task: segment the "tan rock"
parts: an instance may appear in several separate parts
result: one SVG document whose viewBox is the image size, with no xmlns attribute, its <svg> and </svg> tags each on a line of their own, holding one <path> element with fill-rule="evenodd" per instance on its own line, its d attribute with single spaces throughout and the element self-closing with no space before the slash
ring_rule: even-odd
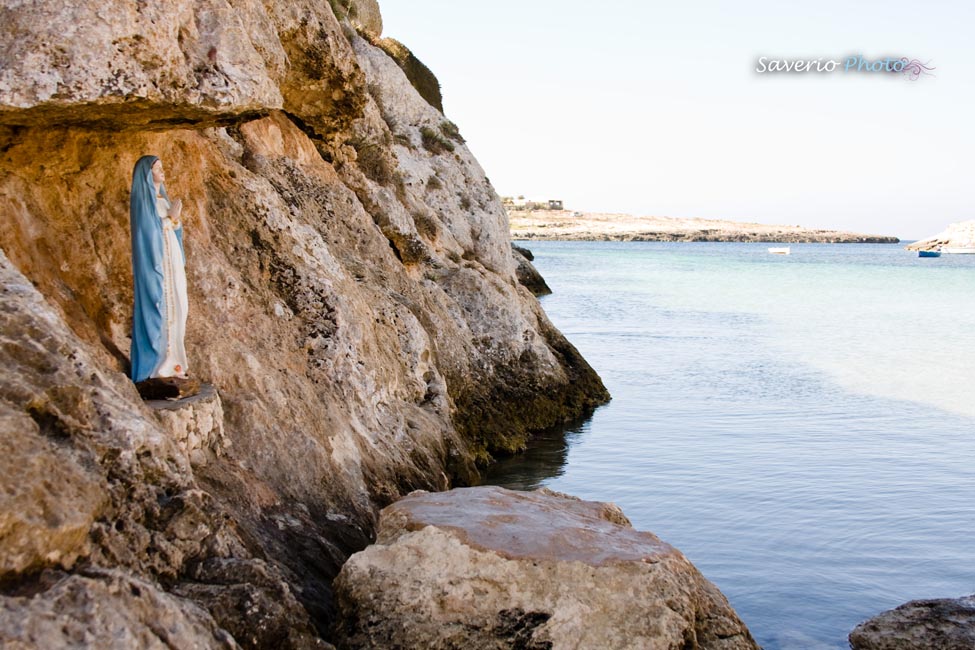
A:
<svg viewBox="0 0 975 650">
<path fill-rule="evenodd" d="M 45 431 L 26 413 L 0 401 L 0 474 L 3 478 L 0 493 L 0 577 L 48 566 L 71 567 L 77 558 L 89 553 L 88 535 L 91 526 L 107 504 L 107 488 L 101 476 L 87 470 L 69 453 L 56 443 L 61 434 L 55 423 L 35 411 Z M 7 335 L 0 335 L 0 345 L 9 344 L 3 340 Z"/>
<path fill-rule="evenodd" d="M 515 492 L 496 487 L 458 488 L 444 493 L 413 493 L 383 510 L 376 544 L 349 558 L 335 583 L 341 612 L 340 638 L 345 647 L 504 648 L 649 648 L 754 649 L 758 647 L 722 595 L 679 552 L 650 533 L 634 530 L 617 506 L 578 499 L 549 491 Z"/>
<path fill-rule="evenodd" d="M 224 577 L 200 569 L 216 557 L 246 567 L 250 556 L 212 496 L 196 487 L 190 463 L 194 454 L 204 452 L 204 435 L 213 445 L 220 438 L 219 403 L 214 396 L 201 395 L 187 407 L 194 413 L 174 414 L 172 422 L 158 421 L 127 379 L 98 365 L 41 294 L 16 270 L 0 250 L 0 362 L 6 370 L 0 376 L 0 530 L 0 578 L 31 594 L 47 589 L 32 570 L 48 566 L 72 567 L 81 555 L 89 566 L 125 567 L 127 571 L 172 582 L 194 570 L 199 593 L 216 591 L 220 597 L 193 599 L 212 607 L 216 615 L 246 607 L 248 602 L 273 598 L 276 604 L 269 615 L 287 622 L 287 629 L 297 630 L 279 648 L 321 647 L 312 635 L 297 633 L 311 626 L 307 611 L 292 599 L 281 599 L 282 573 L 272 564 L 263 570 L 267 583 L 243 588 L 216 590 L 208 580 L 224 584 Z M 0 639 L 11 638 L 12 647 L 63 647 L 55 641 L 59 622 L 71 620 L 63 634 L 100 640 L 100 625 L 127 625 L 131 622 L 97 620 L 90 611 L 101 597 L 100 586 L 90 598 L 57 597 L 55 605 L 59 619 L 42 614 L 40 627 L 25 630 L 11 625 L 20 615 L 0 616 Z M 236 621 L 245 638 L 253 638 L 269 625 L 268 617 L 250 619 L 258 630 Z M 31 601 L 29 614 L 5 601 L 7 609 L 33 618 L 35 602 Z M 201 435 L 198 451 L 189 449 L 191 434 Z M 112 594 L 125 601 L 127 591 L 113 587 Z M 187 442 L 177 440 L 181 425 L 186 425 Z M 130 637 L 127 633 L 120 637 L 120 648 Z M 92 628 L 85 633 L 84 622 L 90 620 Z M 31 646 L 28 639 L 37 637 L 37 646 Z"/>
<path fill-rule="evenodd" d="M 188 119 L 203 119 L 209 114 L 223 114 L 283 106 L 278 80 L 285 67 L 285 53 L 258 0 L 241 3 L 247 9 L 237 10 L 226 0 L 179 1 L 163 3 L 113 3 L 110 8 L 95 2 L 73 3 L 68 11 L 62 2 L 47 1 L 9 4 L 3 9 L 4 27 L 0 34 L 0 48 L 6 62 L 0 74 L 0 122 L 17 124 L 105 120 L 115 124 L 138 124 L 179 114 Z"/>
<path fill-rule="evenodd" d="M 374 36 L 377 37 L 381 36 L 383 29 L 383 23 L 379 5 L 376 0 L 351 0 L 349 3 L 349 18 L 356 26 Z"/>
</svg>

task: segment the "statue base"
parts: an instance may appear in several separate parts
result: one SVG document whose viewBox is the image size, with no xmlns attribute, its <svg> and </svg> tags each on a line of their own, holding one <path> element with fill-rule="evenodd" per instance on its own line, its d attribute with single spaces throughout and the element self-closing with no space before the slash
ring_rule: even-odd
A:
<svg viewBox="0 0 975 650">
<path fill-rule="evenodd" d="M 144 400 L 159 400 L 166 399 L 177 400 L 199 394 L 201 385 L 200 380 L 193 378 L 164 377 L 148 378 L 136 384 L 136 388 Z"/>
</svg>

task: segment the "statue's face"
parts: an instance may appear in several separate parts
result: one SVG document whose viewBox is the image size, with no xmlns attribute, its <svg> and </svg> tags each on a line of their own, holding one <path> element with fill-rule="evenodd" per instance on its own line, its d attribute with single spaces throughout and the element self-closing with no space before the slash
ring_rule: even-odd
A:
<svg viewBox="0 0 975 650">
<path fill-rule="evenodd" d="M 152 176 L 154 183 L 160 184 L 165 181 L 165 177 L 163 167 L 161 160 L 157 160 L 151 167 Z"/>
</svg>

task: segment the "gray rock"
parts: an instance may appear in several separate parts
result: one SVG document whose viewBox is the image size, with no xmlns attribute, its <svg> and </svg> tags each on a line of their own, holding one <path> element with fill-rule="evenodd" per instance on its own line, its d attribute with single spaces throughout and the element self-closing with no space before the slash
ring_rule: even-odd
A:
<svg viewBox="0 0 975 650">
<path fill-rule="evenodd" d="M 848 637 L 853 650 L 972 650 L 975 646 L 975 594 L 967 597 L 951 599 L 915 600 L 880 614 L 858 625 Z"/>
<path fill-rule="evenodd" d="M 520 284 L 529 289 L 533 295 L 538 296 L 548 295 L 552 293 L 551 289 L 547 284 L 544 279 L 531 262 L 529 257 L 525 255 L 523 251 L 527 251 L 530 256 L 531 253 L 525 249 L 512 245 L 512 255 L 517 265 L 516 270 L 516 275 Z"/>
<path fill-rule="evenodd" d="M 116 570 L 101 570 L 82 575 L 45 575 L 30 594 L 0 597 L 0 646 L 10 650 L 25 650 L 65 648 L 99 650 L 195 650 L 200 649 L 233 650 L 239 647 L 228 633 L 217 626 L 206 612 L 190 602 L 168 595 L 153 584 Z"/>
</svg>

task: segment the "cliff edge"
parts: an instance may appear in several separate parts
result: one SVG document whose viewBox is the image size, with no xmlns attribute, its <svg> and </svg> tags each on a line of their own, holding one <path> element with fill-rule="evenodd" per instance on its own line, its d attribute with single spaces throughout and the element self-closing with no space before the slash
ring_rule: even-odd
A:
<svg viewBox="0 0 975 650">
<path fill-rule="evenodd" d="M 53 647 L 84 637 L 90 647 L 320 647 L 334 615 L 330 583 L 347 557 L 374 538 L 377 510 L 414 489 L 440 490 L 474 483 L 493 454 L 517 451 L 534 431 L 577 416 L 609 399 L 599 377 L 547 318 L 532 293 L 518 282 L 502 203 L 453 124 L 420 94 L 400 64 L 375 43 L 382 25 L 375 2 L 288 0 L 61 3 L 48 1 L 7 4 L 0 11 L 0 271 L 2 275 L 0 411 L 3 444 L 0 531 L 0 640 L 15 647 Z M 133 165 L 142 154 L 156 154 L 167 164 L 169 195 L 183 199 L 189 302 L 187 341 L 190 373 L 215 387 L 207 401 L 161 410 L 143 402 L 127 377 L 132 295 L 128 200 Z"/>
</svg>

